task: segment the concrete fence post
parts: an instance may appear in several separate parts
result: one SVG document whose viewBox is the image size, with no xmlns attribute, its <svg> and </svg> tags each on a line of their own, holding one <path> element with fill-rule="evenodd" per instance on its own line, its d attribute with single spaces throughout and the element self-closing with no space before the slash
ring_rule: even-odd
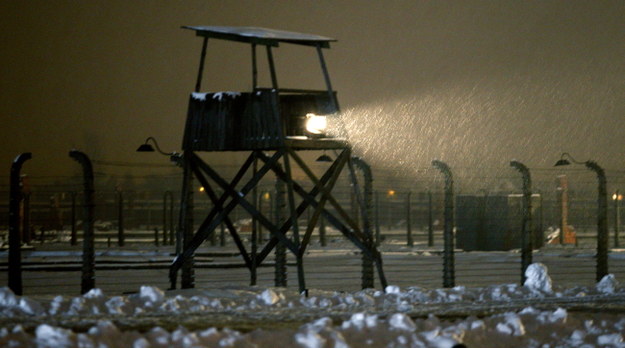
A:
<svg viewBox="0 0 625 348">
<path fill-rule="evenodd" d="M 83 207 L 84 211 L 83 224 L 83 242 L 82 265 L 81 288 L 81 295 L 87 292 L 95 287 L 95 264 L 94 241 L 94 232 L 93 227 L 95 218 L 94 217 L 94 183 L 93 168 L 90 160 L 86 154 L 76 150 L 70 150 L 69 156 L 81 164 L 83 171 L 83 193 L 84 203 Z"/>
<path fill-rule="evenodd" d="M 525 274 L 526 269 L 532 262 L 533 239 L 532 232 L 532 189 L 531 178 L 529 170 L 525 165 L 520 162 L 514 160 L 509 163 L 522 174 L 523 185 L 522 183 L 523 199 L 522 209 L 521 238 L 521 285 L 524 285 L 526 279 Z"/>
<path fill-rule="evenodd" d="M 20 204 L 23 197 L 20 185 L 20 175 L 22 166 L 24 162 L 32 158 L 31 153 L 22 153 L 15 158 L 12 164 L 10 174 L 9 220 L 9 235 L 8 276 L 8 287 L 17 295 L 22 295 L 22 278 L 21 255 L 21 244 L 22 240 L 21 236 L 22 232 L 20 229 Z"/>
<path fill-rule="evenodd" d="M 440 170 L 444 174 L 445 178 L 444 209 L 444 233 L 443 274 L 443 286 L 447 288 L 454 287 L 455 285 L 455 275 L 454 244 L 454 205 L 453 178 L 451 170 L 447 164 L 438 160 L 432 161 L 432 165 Z"/>
</svg>

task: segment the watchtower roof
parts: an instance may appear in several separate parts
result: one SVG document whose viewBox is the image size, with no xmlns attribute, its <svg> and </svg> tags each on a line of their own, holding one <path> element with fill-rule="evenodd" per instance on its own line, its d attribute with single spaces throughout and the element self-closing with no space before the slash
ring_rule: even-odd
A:
<svg viewBox="0 0 625 348">
<path fill-rule="evenodd" d="M 209 26 L 182 26 L 182 28 L 196 31 L 196 35 L 206 37 L 234 41 L 272 46 L 279 46 L 279 42 L 312 46 L 320 46 L 324 48 L 329 48 L 329 43 L 338 41 L 332 38 L 316 35 L 256 27 Z"/>
</svg>

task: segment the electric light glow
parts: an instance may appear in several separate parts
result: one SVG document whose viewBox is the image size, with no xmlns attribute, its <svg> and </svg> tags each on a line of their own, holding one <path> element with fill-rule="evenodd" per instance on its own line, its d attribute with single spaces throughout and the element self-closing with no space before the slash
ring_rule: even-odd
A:
<svg viewBox="0 0 625 348">
<path fill-rule="evenodd" d="M 318 135 L 324 133 L 327 127 L 327 117 L 325 116 L 317 115 L 309 112 L 306 116 L 306 121 L 305 125 L 306 131 L 312 134 Z"/>
</svg>

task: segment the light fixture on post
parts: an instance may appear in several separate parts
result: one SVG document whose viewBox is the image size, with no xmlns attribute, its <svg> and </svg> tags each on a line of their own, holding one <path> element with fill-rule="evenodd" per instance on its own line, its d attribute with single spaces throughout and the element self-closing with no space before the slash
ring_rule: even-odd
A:
<svg viewBox="0 0 625 348">
<path fill-rule="evenodd" d="M 151 141 L 155 144 L 156 149 L 160 154 L 170 156 L 176 153 L 174 152 L 167 153 L 161 150 L 155 138 L 150 136 L 145 140 L 144 144 L 140 145 L 137 149 L 136 151 L 139 152 L 154 152 L 155 150 L 153 146 L 148 143 Z"/>
<path fill-rule="evenodd" d="M 574 160 L 571 155 L 565 152 L 561 154 L 561 158 L 553 165 L 556 166 L 564 166 L 569 165 L 572 163 L 570 161 L 565 158 L 566 157 L 572 158 L 571 159 L 572 161 L 577 164 L 584 164 L 584 162 L 578 162 Z"/>
<path fill-rule="evenodd" d="M 145 142 L 138 147 L 136 151 L 139 152 L 154 152 L 156 151 L 162 155 L 169 156 L 171 162 L 175 164 L 180 167 L 183 167 L 183 159 L 181 154 L 176 152 L 165 152 L 161 150 L 156 139 L 151 136 L 146 138 Z M 172 233 L 171 237 L 172 243 L 175 236 L 175 245 L 176 254 L 179 254 L 182 247 L 182 230 L 179 229 L 174 235 L 173 224 L 170 232 Z M 192 201 L 192 196 L 186 199 Z M 155 147 L 154 147 L 149 143 L 152 142 Z M 173 195 L 171 199 L 173 205 Z M 172 209 L 172 215 L 173 213 L 173 207 Z M 192 205 L 192 203 L 188 205 Z M 173 215 L 171 218 L 173 219 Z"/>
<path fill-rule="evenodd" d="M 328 155 L 327 155 L 324 150 L 324 153 L 316 159 L 316 162 L 333 162 L 333 159 Z"/>
<path fill-rule="evenodd" d="M 154 152 L 156 151 L 162 155 L 169 156 L 171 161 L 178 164 L 180 162 L 181 156 L 179 153 L 173 152 L 165 152 L 161 150 L 155 138 L 150 136 L 150 137 L 146 138 L 145 142 L 138 147 L 136 151 L 139 152 Z M 154 147 L 149 143 L 152 142 L 155 147 Z"/>
<path fill-rule="evenodd" d="M 608 251 L 608 237 L 607 214 L 607 182 L 604 170 L 595 162 L 591 160 L 583 162 L 577 161 L 567 152 L 561 154 L 561 158 L 556 162 L 554 166 L 561 166 L 570 165 L 572 163 L 585 165 L 589 169 L 596 173 L 598 181 L 598 197 L 597 201 L 598 205 L 597 216 L 597 252 L 596 281 L 599 282 L 604 276 L 608 274 L 608 259 L 607 255 Z M 567 157 L 570 161 L 566 159 Z"/>
<path fill-rule="evenodd" d="M 619 235 L 620 215 L 620 202 L 623 198 L 623 194 L 620 194 L 619 190 L 616 190 L 612 197 L 612 199 L 614 202 L 614 247 L 617 248 L 619 247 Z"/>
</svg>

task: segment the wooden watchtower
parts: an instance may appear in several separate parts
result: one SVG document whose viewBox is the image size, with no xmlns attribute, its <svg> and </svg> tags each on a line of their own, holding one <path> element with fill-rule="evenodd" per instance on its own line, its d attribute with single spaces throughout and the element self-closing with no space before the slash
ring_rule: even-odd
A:
<svg viewBox="0 0 625 348">
<path fill-rule="evenodd" d="M 339 106 L 336 94 L 332 88 L 323 53 L 335 39 L 320 36 L 260 28 L 247 27 L 184 26 L 203 39 L 199 69 L 195 89 L 190 98 L 180 160 L 184 171 L 180 225 L 183 232 L 182 248 L 172 264 L 170 271 L 171 288 L 176 288 L 177 272 L 182 269 L 181 287 L 186 288 L 194 286 L 192 261 L 195 250 L 223 223 L 229 231 L 254 279 L 256 269 L 279 243 L 296 256 L 300 292 L 306 289 L 302 259 L 314 228 L 321 215 L 376 263 L 382 286 L 386 286 L 380 255 L 373 242 L 370 231 L 363 231 L 355 219 L 349 216 L 332 195 L 332 189 L 344 168 L 350 169 L 355 190 L 359 192 L 349 144 L 345 141 L 325 135 L 323 127 L 330 118 L 338 118 Z M 205 57 L 209 38 L 239 42 L 251 45 L 253 90 L 247 92 L 200 93 Z M 325 90 L 288 89 L 279 87 L 272 51 L 281 44 L 292 44 L 316 49 L 326 86 Z M 260 212 L 248 196 L 270 170 L 286 187 L 286 219 L 278 225 Z M 248 252 L 228 215 L 237 206 L 242 207 L 271 234 L 271 238 L 261 249 Z M 228 182 L 195 152 L 235 151 L 251 153 L 232 180 Z M 193 230 L 193 217 L 192 180 L 196 178 L 214 205 L 197 230 Z M 322 176 L 316 177 L 297 152 L 308 150 L 332 150 L 338 154 Z M 257 46 L 264 46 L 271 78 L 271 87 L 258 87 L 257 68 Z M 313 185 L 312 189 L 306 189 L 292 179 L 293 161 L 304 172 Z M 301 232 L 297 220 L 309 207 L 315 210 L 305 230 Z M 216 184 L 224 194 L 218 196 L 208 180 Z M 249 171 L 252 177 L 246 182 L 241 182 Z M 333 207 L 332 212 L 324 207 L 329 204 Z M 362 213 L 367 214 L 363 206 Z"/>
</svg>

